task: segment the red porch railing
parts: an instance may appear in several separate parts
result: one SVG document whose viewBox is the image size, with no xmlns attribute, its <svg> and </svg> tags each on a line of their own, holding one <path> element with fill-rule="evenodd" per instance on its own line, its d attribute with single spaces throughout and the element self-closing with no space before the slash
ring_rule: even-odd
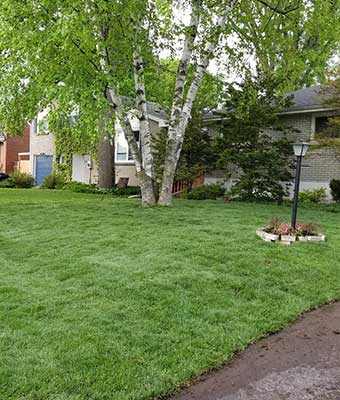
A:
<svg viewBox="0 0 340 400">
<path fill-rule="evenodd" d="M 187 191 L 189 188 L 193 189 L 202 186 L 204 183 L 204 178 L 205 177 L 201 176 L 196 178 L 192 181 L 191 182 L 187 180 L 179 180 L 174 182 L 172 189 L 172 194 L 177 195 Z"/>
</svg>

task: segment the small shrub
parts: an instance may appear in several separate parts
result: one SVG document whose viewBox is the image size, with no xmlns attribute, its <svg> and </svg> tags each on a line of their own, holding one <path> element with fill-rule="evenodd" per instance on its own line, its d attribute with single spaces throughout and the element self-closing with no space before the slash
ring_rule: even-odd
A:
<svg viewBox="0 0 340 400">
<path fill-rule="evenodd" d="M 63 185 L 63 189 L 72 191 L 78 193 L 99 194 L 103 195 L 126 196 L 140 195 L 140 187 L 136 186 L 130 186 L 122 188 L 115 187 L 111 189 L 100 188 L 93 184 L 87 184 L 79 182 L 70 182 Z"/>
<path fill-rule="evenodd" d="M 83 193 L 98 194 L 99 192 L 96 185 L 94 184 L 87 184 L 79 182 L 72 182 L 65 184 L 63 187 L 63 189 L 78 193 Z"/>
<path fill-rule="evenodd" d="M 58 189 L 62 188 L 65 184 L 65 178 L 63 174 L 56 172 L 52 172 L 50 175 L 46 176 L 41 186 L 41 188 L 55 190 L 53 189 Z"/>
<path fill-rule="evenodd" d="M 319 203 L 325 200 L 326 198 L 326 190 L 325 188 L 321 188 L 319 189 L 309 190 L 305 190 L 299 193 L 299 201 L 303 202 L 304 203 Z"/>
<path fill-rule="evenodd" d="M 187 193 L 186 197 L 187 199 L 196 200 L 209 200 L 207 199 L 215 200 L 220 197 L 222 197 L 225 193 L 225 188 L 220 184 L 211 184 L 209 185 L 205 185 L 199 188 L 197 188 L 188 193 Z"/>
<path fill-rule="evenodd" d="M 336 202 L 340 202 L 340 180 L 337 180 L 333 179 L 330 183 L 331 194 L 333 198 Z"/>
<path fill-rule="evenodd" d="M 290 224 L 283 222 L 279 217 L 274 217 L 269 223 L 266 227 L 265 231 L 272 234 L 281 235 L 286 235 L 295 234 L 298 236 L 315 236 L 319 234 L 320 230 L 319 225 L 312 223 L 301 223 L 297 224 L 295 232 L 293 230 Z"/>
<path fill-rule="evenodd" d="M 23 189 L 28 188 L 32 188 L 34 185 L 34 178 L 29 174 L 18 171 L 17 171 L 10 174 L 8 179 L 4 180 L 5 181 L 0 182 L 0 187 L 3 188 L 21 188 Z"/>
<path fill-rule="evenodd" d="M 267 224 L 266 230 L 269 234 L 270 233 L 278 235 L 288 235 L 292 233 L 292 229 L 290 224 L 284 222 L 278 217 L 273 217 L 268 225 Z"/>
<path fill-rule="evenodd" d="M 112 193 L 113 195 L 122 196 L 129 196 L 140 195 L 141 193 L 140 187 L 138 186 L 128 186 L 123 188 L 119 188 L 117 187 L 112 189 Z"/>
<path fill-rule="evenodd" d="M 4 180 L 0 181 L 0 188 L 15 188 L 15 184 L 10 178 L 10 177 Z"/>
<path fill-rule="evenodd" d="M 34 178 L 30 174 L 21 172 L 19 171 L 17 171 L 10 175 L 10 179 L 14 182 L 16 188 L 32 188 L 34 185 Z"/>
<path fill-rule="evenodd" d="M 319 234 L 320 230 L 320 229 L 319 225 L 312 223 L 306 223 L 304 224 L 297 224 L 296 229 L 296 234 L 299 236 L 315 236 Z"/>
</svg>

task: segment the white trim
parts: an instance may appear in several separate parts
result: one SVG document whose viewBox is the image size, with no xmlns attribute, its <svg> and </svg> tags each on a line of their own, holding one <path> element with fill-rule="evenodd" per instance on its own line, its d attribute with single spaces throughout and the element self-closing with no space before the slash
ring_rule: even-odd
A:
<svg viewBox="0 0 340 400">
<path fill-rule="evenodd" d="M 316 116 L 314 115 L 312 115 L 311 122 L 311 132 L 310 139 L 313 140 L 315 139 L 316 129 Z"/>
<path fill-rule="evenodd" d="M 132 159 L 130 160 L 128 159 L 129 155 L 129 148 L 128 143 L 125 137 L 124 132 L 119 123 L 116 123 L 116 132 L 114 138 L 115 145 L 114 148 L 114 162 L 115 164 L 120 163 L 129 164 L 134 164 L 134 160 Z M 126 147 L 126 159 L 122 160 L 118 160 L 117 155 L 118 157 L 118 146 L 119 142 L 125 149 Z"/>
<path fill-rule="evenodd" d="M 320 109 L 308 109 L 304 110 L 304 109 L 293 111 L 285 111 L 277 113 L 277 115 L 286 115 L 299 114 L 312 113 L 319 112 L 334 111 L 337 109 L 335 108 L 322 108 Z"/>
<path fill-rule="evenodd" d="M 158 122 L 160 128 L 161 127 L 168 127 L 169 123 L 167 120 L 160 118 L 150 114 L 148 114 L 149 119 L 155 122 Z"/>
</svg>

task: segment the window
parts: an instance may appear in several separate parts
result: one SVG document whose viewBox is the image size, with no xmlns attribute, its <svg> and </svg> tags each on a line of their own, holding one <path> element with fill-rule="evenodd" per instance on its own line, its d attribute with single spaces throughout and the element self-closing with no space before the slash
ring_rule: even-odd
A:
<svg viewBox="0 0 340 400">
<path fill-rule="evenodd" d="M 115 161 L 118 162 L 127 162 L 132 163 L 133 159 L 131 153 L 130 154 L 128 143 L 125 137 L 123 130 L 121 128 L 117 129 L 116 127 L 115 144 Z M 135 131 L 137 132 L 134 132 L 137 143 L 139 140 L 139 132 Z"/>
<path fill-rule="evenodd" d="M 340 133 L 339 118 L 337 117 L 316 117 L 315 120 L 315 133 L 318 139 L 336 139 L 340 138 Z"/>
<path fill-rule="evenodd" d="M 33 129 L 34 134 L 39 135 L 48 135 L 49 133 L 49 127 L 47 118 L 43 118 L 41 119 L 37 118 L 34 120 Z"/>
<path fill-rule="evenodd" d="M 118 141 L 117 146 L 117 155 L 116 157 L 117 161 L 124 161 L 128 160 L 128 148 L 125 144 Z"/>
<path fill-rule="evenodd" d="M 327 117 L 316 117 L 315 120 L 315 133 L 318 134 L 319 134 L 329 128 L 329 126 L 328 122 L 329 118 Z"/>
</svg>

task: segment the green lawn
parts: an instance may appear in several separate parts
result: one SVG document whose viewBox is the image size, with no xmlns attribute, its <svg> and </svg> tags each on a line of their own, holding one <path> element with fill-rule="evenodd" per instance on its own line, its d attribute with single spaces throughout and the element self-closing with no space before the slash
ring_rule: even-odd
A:
<svg viewBox="0 0 340 400">
<path fill-rule="evenodd" d="M 289 218 L 290 208 L 284 207 L 216 202 L 177 201 L 174 208 L 141 209 L 137 201 L 100 196 L 38 190 L 19 191 L 0 189 L 0 266 L 0 400 L 109 400 L 148 399 L 173 391 L 179 384 L 189 381 L 210 367 L 217 366 L 231 358 L 232 354 L 263 335 L 283 327 L 305 310 L 340 297 L 340 214 L 319 211 L 301 210 L 301 220 L 320 222 L 329 240 L 322 244 L 298 244 L 288 247 L 263 242 L 255 236 L 255 229 L 275 215 Z"/>
</svg>

